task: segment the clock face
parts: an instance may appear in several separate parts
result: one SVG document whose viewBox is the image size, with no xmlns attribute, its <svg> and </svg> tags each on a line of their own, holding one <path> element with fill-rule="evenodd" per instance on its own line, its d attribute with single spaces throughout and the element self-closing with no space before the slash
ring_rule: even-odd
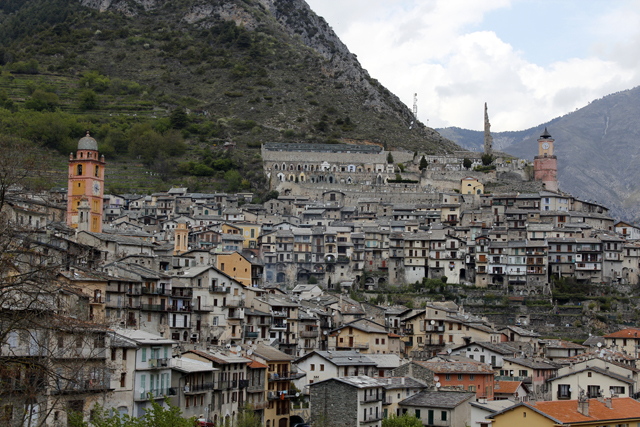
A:
<svg viewBox="0 0 640 427">
<path fill-rule="evenodd" d="M 549 143 L 546 142 L 542 144 L 542 148 L 546 150 L 547 149 L 549 148 Z"/>
<path fill-rule="evenodd" d="M 101 186 L 99 182 L 94 182 L 93 187 L 93 194 L 95 195 L 99 195 L 100 193 Z"/>
</svg>

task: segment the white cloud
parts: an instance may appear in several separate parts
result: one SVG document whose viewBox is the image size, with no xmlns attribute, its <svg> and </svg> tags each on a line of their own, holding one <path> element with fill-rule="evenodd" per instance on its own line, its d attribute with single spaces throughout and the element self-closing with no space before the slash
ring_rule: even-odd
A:
<svg viewBox="0 0 640 427">
<path fill-rule="evenodd" d="M 612 92 L 640 85 L 640 74 L 636 71 L 640 61 L 640 7 L 635 3 L 602 3 L 609 6 L 607 15 L 581 16 L 580 19 L 592 19 L 592 25 L 579 26 L 592 34 L 575 34 L 575 43 L 580 44 L 595 39 L 599 41 L 591 47 L 592 56 L 584 58 L 570 57 L 548 64 L 534 64 L 525 59 L 525 53 L 514 49 L 509 40 L 502 40 L 489 28 L 482 28 L 484 15 L 500 8 L 510 8 L 514 19 L 528 19 L 518 15 L 518 3 L 507 0 L 483 1 L 421 0 L 340 0 L 308 0 L 312 8 L 328 22 L 371 75 L 395 93 L 408 105 L 412 105 L 414 92 L 418 93 L 419 119 L 433 127 L 456 126 L 474 129 L 482 129 L 484 101 L 488 102 L 493 131 L 517 130 L 534 126 L 585 105 L 592 100 Z M 536 34 L 514 34 L 507 37 L 536 37 Z M 554 31 L 541 23 L 540 31 Z M 552 2 L 548 2 L 549 13 L 554 13 Z"/>
</svg>

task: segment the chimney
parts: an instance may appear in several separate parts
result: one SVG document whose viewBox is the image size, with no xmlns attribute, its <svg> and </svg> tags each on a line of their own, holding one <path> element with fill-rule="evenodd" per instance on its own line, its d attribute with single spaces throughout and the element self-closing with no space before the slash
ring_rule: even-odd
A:
<svg viewBox="0 0 640 427">
<path fill-rule="evenodd" d="M 405 385 L 405 377 L 402 377 L 401 380 L 401 384 L 404 385 Z"/>
<path fill-rule="evenodd" d="M 605 398 L 605 406 L 610 409 L 612 408 L 612 398 Z"/>
<path fill-rule="evenodd" d="M 578 399 L 578 409 L 577 409 L 579 413 L 587 417 L 589 416 L 589 400 L 585 398 L 581 398 L 583 399 Z"/>
</svg>

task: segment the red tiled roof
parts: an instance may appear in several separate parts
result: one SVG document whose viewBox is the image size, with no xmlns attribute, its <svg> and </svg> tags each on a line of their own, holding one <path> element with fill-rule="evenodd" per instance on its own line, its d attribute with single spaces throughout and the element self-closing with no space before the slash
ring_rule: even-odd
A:
<svg viewBox="0 0 640 427">
<path fill-rule="evenodd" d="M 628 328 L 606 335 L 605 334 L 605 338 L 640 338 L 640 329 L 636 328 Z"/>
<path fill-rule="evenodd" d="M 522 382 L 520 381 L 496 381 L 495 384 L 494 393 L 515 394 L 517 390 L 520 386 Z"/>
<path fill-rule="evenodd" d="M 393 333 L 390 333 L 387 335 L 391 338 L 401 338 L 401 336 Z"/>
<path fill-rule="evenodd" d="M 640 418 L 640 402 L 630 398 L 613 398 L 611 408 L 607 408 L 605 404 L 596 399 L 589 399 L 589 416 L 585 416 L 578 412 L 578 404 L 577 400 L 560 401 L 548 401 L 532 403 L 530 406 L 551 417 L 565 424 L 570 423 L 591 422 Z"/>
<path fill-rule="evenodd" d="M 264 369 L 268 368 L 268 366 L 254 360 L 254 361 L 248 363 L 247 366 L 252 369 Z"/>
</svg>

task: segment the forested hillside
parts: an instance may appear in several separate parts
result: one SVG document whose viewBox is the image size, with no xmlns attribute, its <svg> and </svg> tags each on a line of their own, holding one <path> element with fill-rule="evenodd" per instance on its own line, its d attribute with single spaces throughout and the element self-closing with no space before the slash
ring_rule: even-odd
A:
<svg viewBox="0 0 640 427">
<path fill-rule="evenodd" d="M 155 1 L 124 1 L 0 0 L 0 132 L 37 142 L 50 151 L 65 156 L 74 149 L 76 141 L 89 129 L 112 167 L 111 191 L 150 191 L 173 184 L 183 184 L 199 190 L 224 190 L 251 189 L 260 192 L 266 185 L 258 149 L 264 141 L 314 142 L 370 142 L 392 147 L 441 152 L 457 149 L 455 145 L 421 124 L 408 128 L 413 119 L 408 108 L 360 67 L 355 56 L 342 44 L 324 20 L 316 16 L 302 0 Z M 224 142 L 234 142 L 238 149 L 229 151 L 222 149 Z M 65 184 L 63 167 L 58 184 Z M 136 179 L 122 179 L 128 173 Z"/>
</svg>

